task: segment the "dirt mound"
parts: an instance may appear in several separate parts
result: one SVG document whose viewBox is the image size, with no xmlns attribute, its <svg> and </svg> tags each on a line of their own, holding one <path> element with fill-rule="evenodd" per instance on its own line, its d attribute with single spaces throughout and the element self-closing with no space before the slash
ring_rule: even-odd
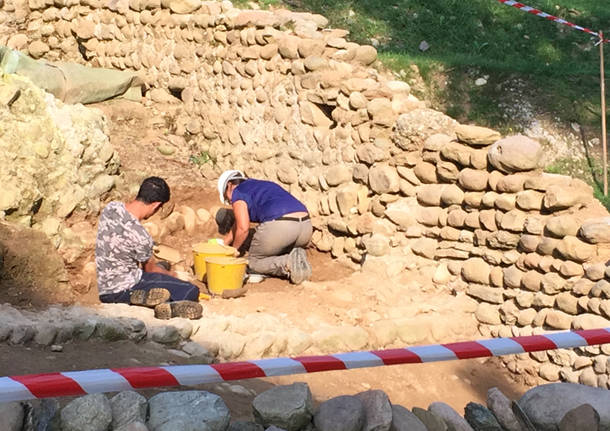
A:
<svg viewBox="0 0 610 431">
<path fill-rule="evenodd" d="M 1 222 L 0 227 L 0 302 L 7 302 L 21 306 L 42 306 L 54 303 L 68 303 L 74 301 L 74 296 L 68 282 L 68 276 L 63 260 L 44 233 L 18 225 Z"/>
</svg>

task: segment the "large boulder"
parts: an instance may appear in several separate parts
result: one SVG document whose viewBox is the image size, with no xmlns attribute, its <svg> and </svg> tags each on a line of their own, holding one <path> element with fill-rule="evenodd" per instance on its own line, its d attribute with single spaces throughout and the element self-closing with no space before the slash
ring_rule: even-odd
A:
<svg viewBox="0 0 610 431">
<path fill-rule="evenodd" d="M 404 407 L 399 405 L 392 405 L 392 422 L 391 426 L 390 431 L 427 431 L 427 428 L 421 420 L 414 414 Z"/>
<path fill-rule="evenodd" d="M 11 108 L 0 103 L 0 165 L 13 168 L 0 169 L 0 183 L 4 185 L 0 198 L 0 211 L 4 211 L 7 220 L 20 220 L 29 219 L 35 214 L 39 221 L 51 216 L 65 218 L 77 208 L 98 212 L 100 205 L 100 196 L 113 187 L 118 167 L 118 158 L 106 134 L 107 128 L 105 119 L 101 111 L 80 105 L 70 105 L 64 104 L 49 94 L 32 85 L 28 79 L 14 75 L 6 75 L 0 82 L 0 95 L 7 91 L 14 94 Z M 20 165 L 15 166 L 16 159 Z"/>
<path fill-rule="evenodd" d="M 447 431 L 450 429 L 441 417 L 436 414 L 432 412 L 415 406 L 412 410 L 413 414 L 423 423 L 427 430 L 432 431 Z"/>
<path fill-rule="evenodd" d="M 521 398 L 518 403 L 538 431 L 554 431 L 558 429 L 561 420 L 570 411 L 584 404 L 590 404 L 600 415 L 600 429 L 606 429 L 610 427 L 610 391 L 603 389 L 569 383 L 554 383 L 535 387 L 526 392 Z"/>
<path fill-rule="evenodd" d="M 21 403 L 15 402 L 9 403 L 0 403 L 0 423 L 2 423 L 3 429 L 7 431 L 21 431 L 24 419 L 24 409 Z"/>
<path fill-rule="evenodd" d="M 596 244 L 599 243 L 610 243 L 610 217 L 605 217 L 601 218 L 592 219 L 588 220 L 583 223 L 580 229 L 580 235 L 588 242 Z"/>
<path fill-rule="evenodd" d="M 430 109 L 417 109 L 410 112 L 400 115 L 396 122 L 393 140 L 398 147 L 404 150 L 411 151 L 422 149 L 425 140 L 431 136 L 438 133 L 452 134 L 458 123 L 451 118 L 437 111 Z"/>
<path fill-rule="evenodd" d="M 488 146 L 499 140 L 501 136 L 499 132 L 484 127 L 468 125 L 458 125 L 455 130 L 456 135 L 459 140 L 468 144 L 469 145 L 476 147 Z"/>
<path fill-rule="evenodd" d="M 565 236 L 557 245 L 556 251 L 567 259 L 569 259 L 578 262 L 584 262 L 592 258 L 596 253 L 596 246 L 587 243 L 573 236 Z"/>
<path fill-rule="evenodd" d="M 255 397 L 252 403 L 253 411 L 256 421 L 266 427 L 273 425 L 288 431 L 298 431 L 311 421 L 313 414 L 312 394 L 307 384 L 303 383 L 294 383 L 294 384 L 282 386 L 277 386 L 262 393 Z"/>
<path fill-rule="evenodd" d="M 112 425 L 113 429 L 117 429 L 123 426 L 136 422 L 144 423 L 146 421 L 146 417 L 148 405 L 145 397 L 133 391 L 123 391 L 112 397 L 110 401 L 112 412 Z"/>
<path fill-rule="evenodd" d="M 491 269 L 488 263 L 479 257 L 475 257 L 467 260 L 462 267 L 462 276 L 465 281 L 474 283 L 483 284 L 489 284 L 490 278 L 490 273 Z"/>
<path fill-rule="evenodd" d="M 365 423 L 365 412 L 364 407 L 359 398 L 352 396 L 339 396 L 321 403 L 314 417 L 314 424 L 317 430 L 322 431 L 360 431 Z"/>
<path fill-rule="evenodd" d="M 389 431 L 392 421 L 392 409 L 387 395 L 382 390 L 371 390 L 369 391 L 362 392 L 356 395 L 363 403 L 365 414 L 365 423 L 362 431 Z"/>
<path fill-rule="evenodd" d="M 398 192 L 399 188 L 400 179 L 396 169 L 388 165 L 380 164 L 372 167 L 369 171 L 369 183 L 372 190 L 378 194 Z"/>
<path fill-rule="evenodd" d="M 565 209 L 575 206 L 580 206 L 586 203 L 592 199 L 592 192 L 583 188 L 554 185 L 553 186 L 549 186 L 545 193 L 543 201 L 543 207 L 547 210 L 553 211 Z"/>
<path fill-rule="evenodd" d="M 368 254 L 372 256 L 382 256 L 387 255 L 390 251 L 390 242 L 388 238 L 384 235 L 375 233 L 375 234 L 365 236 L 363 239 L 363 243 Z"/>
<path fill-rule="evenodd" d="M 600 423 L 600 417 L 598 412 L 589 404 L 584 404 L 570 411 L 564 416 L 559 424 L 559 431 L 586 430 L 598 430 Z"/>
<path fill-rule="evenodd" d="M 319 127 L 326 128 L 331 126 L 333 122 L 318 106 L 313 103 L 307 101 L 303 101 L 300 105 L 301 120 L 305 123 L 315 127 Z"/>
<path fill-rule="evenodd" d="M 578 232 L 580 226 L 579 220 L 574 217 L 570 215 L 561 215 L 559 216 L 551 217 L 547 222 L 545 227 L 548 232 L 553 236 L 558 238 L 562 238 L 566 236 L 575 236 Z"/>
<path fill-rule="evenodd" d="M 470 402 L 465 406 L 465 418 L 475 431 L 502 431 L 502 428 L 492 412 L 484 406 L 476 403 Z"/>
<path fill-rule="evenodd" d="M 495 387 L 488 390 L 486 403 L 488 408 L 493 412 L 494 416 L 503 428 L 508 431 L 521 431 L 522 428 L 515 414 L 512 409 L 512 402 L 497 388 Z"/>
<path fill-rule="evenodd" d="M 369 65 L 373 63 L 377 58 L 377 50 L 372 46 L 367 45 L 363 45 L 357 47 L 354 60 L 364 65 Z"/>
<path fill-rule="evenodd" d="M 472 427 L 468 423 L 465 419 L 456 412 L 452 407 L 445 403 L 441 402 L 435 402 L 429 405 L 428 410 L 442 418 L 447 425 L 451 430 L 458 431 L 473 431 Z"/>
<path fill-rule="evenodd" d="M 490 149 L 488 155 L 488 159 L 491 165 L 503 172 L 508 173 L 532 170 L 538 168 L 542 155 L 542 148 L 538 142 L 522 135 L 515 135 L 500 140 L 494 143 Z"/>
<path fill-rule="evenodd" d="M 200 8 L 202 3 L 201 0 L 162 0 L 162 6 L 168 8 L 173 12 L 177 14 L 189 14 L 196 11 Z"/>
<path fill-rule="evenodd" d="M 185 391 L 181 392 L 166 392 L 155 395 L 149 399 L 149 417 L 147 425 L 151 431 L 169 431 L 180 430 L 201 431 L 225 431 L 229 424 L 230 413 L 222 398 L 214 394 L 203 391 Z"/>
<path fill-rule="evenodd" d="M 93 394 L 80 397 L 72 401 L 62 409 L 60 417 L 62 430 L 69 431 L 106 431 L 112 422 L 112 412 L 110 402 L 104 394 Z"/>
</svg>

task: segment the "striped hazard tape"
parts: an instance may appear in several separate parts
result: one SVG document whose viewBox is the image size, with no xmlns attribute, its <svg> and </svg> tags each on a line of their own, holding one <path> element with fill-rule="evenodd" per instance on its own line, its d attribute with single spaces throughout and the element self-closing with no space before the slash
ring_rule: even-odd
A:
<svg viewBox="0 0 610 431">
<path fill-rule="evenodd" d="M 0 403 L 50 397 L 71 396 L 157 387 L 204 384 L 235 380 L 371 367 L 401 364 L 408 364 L 478 358 L 555 349 L 597 345 L 610 343 L 610 328 L 549 333 L 542 335 L 490 339 L 384 350 L 351 352 L 331 355 L 264 359 L 207 365 L 193 365 L 105 369 L 0 377 Z"/>
<path fill-rule="evenodd" d="M 606 43 L 610 42 L 610 39 L 603 39 L 602 35 L 592 30 L 575 24 L 567 21 L 561 18 L 554 16 L 532 7 L 526 5 L 522 3 L 512 0 L 497 0 L 506 5 L 514 7 L 521 10 L 532 14 L 558 23 L 563 24 L 580 31 L 585 32 L 598 37 L 600 41 Z"/>
</svg>

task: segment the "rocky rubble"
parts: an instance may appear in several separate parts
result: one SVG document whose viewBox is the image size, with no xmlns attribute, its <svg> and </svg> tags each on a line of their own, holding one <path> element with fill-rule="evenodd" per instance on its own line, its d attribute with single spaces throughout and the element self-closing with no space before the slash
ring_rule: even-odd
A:
<svg viewBox="0 0 610 431">
<path fill-rule="evenodd" d="M 259 359 L 264 357 L 295 356 L 306 354 L 325 354 L 368 349 L 451 341 L 455 336 L 465 340 L 474 337 L 474 322 L 470 314 L 476 307 L 476 302 L 462 294 L 456 300 L 446 305 L 447 309 L 435 308 L 436 315 L 426 314 L 423 307 L 407 308 L 397 303 L 396 312 L 383 316 L 372 315 L 365 319 L 361 318 L 350 323 L 345 320 L 325 319 L 318 317 L 304 321 L 298 317 L 294 319 L 283 313 L 251 313 L 241 316 L 226 315 L 214 311 L 214 305 L 207 306 L 202 318 L 197 320 L 173 319 L 166 321 L 156 320 L 151 309 L 120 304 L 102 304 L 93 308 L 74 306 L 52 307 L 42 313 L 20 310 L 7 304 L 0 305 L 0 342 L 15 345 L 61 348 L 67 343 L 96 339 L 109 342 L 123 340 L 161 344 L 177 355 L 209 363 L 216 360 Z M 462 323 L 439 325 L 436 320 L 438 315 L 447 315 L 447 320 L 456 319 Z M 309 298 L 315 290 L 327 288 L 310 283 Z M 460 313 L 452 309 L 464 309 Z M 353 309 L 353 314 L 361 312 Z"/>
<path fill-rule="evenodd" d="M 76 209 L 95 212 L 99 211 L 101 196 L 113 187 L 118 174 L 119 160 L 107 137 L 105 119 L 100 111 L 79 105 L 67 105 L 32 85 L 28 79 L 7 74 L 0 83 L 0 164 L 5 167 L 0 173 L 0 180 L 4 186 L 0 202 L 0 219 L 15 221 L 27 226 L 33 226 L 52 237 L 57 234 L 62 221 Z"/>
<path fill-rule="evenodd" d="M 159 393 L 148 399 L 135 392 L 123 391 L 109 398 L 101 393 L 76 398 L 61 409 L 57 400 L 53 399 L 36 402 L 9 403 L 0 405 L 0 421 L 6 431 L 24 431 L 31 428 L 23 424 L 33 424 L 39 429 L 51 429 L 59 431 L 245 431 L 281 430 L 295 431 L 316 429 L 320 431 L 437 431 L 449 430 L 470 431 L 519 431 L 533 429 L 543 431 L 604 430 L 610 426 L 608 414 L 609 391 L 571 384 L 548 384 L 531 389 L 518 400 L 512 402 L 496 388 L 489 389 L 486 406 L 469 402 L 463 416 L 445 403 L 435 401 L 426 409 L 415 407 L 411 410 L 392 403 L 382 390 L 371 390 L 353 395 L 345 395 L 322 401 L 315 407 L 308 385 L 303 383 L 274 387 L 255 396 L 252 402 L 253 421 L 231 421 L 231 413 L 221 397 L 213 393 L 195 390 Z"/>
</svg>

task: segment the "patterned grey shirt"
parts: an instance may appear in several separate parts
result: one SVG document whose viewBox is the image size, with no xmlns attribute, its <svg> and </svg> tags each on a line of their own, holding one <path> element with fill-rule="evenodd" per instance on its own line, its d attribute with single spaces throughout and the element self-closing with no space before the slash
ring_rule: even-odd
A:
<svg viewBox="0 0 610 431">
<path fill-rule="evenodd" d="M 127 210 L 122 202 L 114 201 L 108 204 L 101 213 L 96 241 L 95 256 L 99 295 L 122 292 L 131 288 L 140 281 L 142 274 L 141 263 L 146 262 L 152 256 L 153 246 L 153 240 L 141 223 Z"/>
</svg>

